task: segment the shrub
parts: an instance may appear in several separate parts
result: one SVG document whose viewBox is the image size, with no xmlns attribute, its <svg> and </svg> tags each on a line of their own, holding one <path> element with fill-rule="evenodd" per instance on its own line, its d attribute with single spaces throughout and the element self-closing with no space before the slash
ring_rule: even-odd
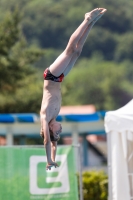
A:
<svg viewBox="0 0 133 200">
<path fill-rule="evenodd" d="M 107 200 L 108 194 L 108 178 L 106 174 L 102 171 L 89 171 L 87 172 L 83 172 L 82 176 L 83 186 L 83 199 L 86 200 Z"/>
</svg>

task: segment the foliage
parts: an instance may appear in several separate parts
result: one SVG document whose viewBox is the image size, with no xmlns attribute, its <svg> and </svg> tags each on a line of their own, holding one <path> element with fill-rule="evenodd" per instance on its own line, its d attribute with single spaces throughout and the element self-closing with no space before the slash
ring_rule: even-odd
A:
<svg viewBox="0 0 133 200">
<path fill-rule="evenodd" d="M 130 81 L 129 80 L 129 76 L 127 68 L 127 65 L 125 68 L 126 63 L 124 64 L 125 65 L 112 62 L 106 62 L 102 60 L 98 59 L 94 59 L 90 60 L 83 59 L 78 62 L 76 66 L 69 75 L 64 81 L 62 86 L 63 104 L 65 105 L 94 104 L 98 110 L 104 110 L 115 109 L 125 104 L 130 100 L 133 95 L 132 89 L 131 91 L 133 80 L 131 76 Z M 131 70 L 131 68 L 129 68 L 130 64 L 129 64 L 128 68 Z"/>
<path fill-rule="evenodd" d="M 69 1 L 71 0 L 57 0 L 59 1 L 51 0 L 44 0 L 35 1 L 37 0 L 27 1 L 23 0 L 19 1 L 15 0 L 11 0 L 10 3 L 6 0 L 1 2 L 1 6 L 0 10 L 1 12 L 0 19 L 2 19 L 4 11 L 13 9 L 17 5 L 21 12 L 23 16 L 21 23 L 22 28 L 25 36 L 29 44 L 35 44 L 43 48 L 49 48 L 64 49 L 70 36 L 77 27 L 82 21 L 85 13 L 96 7 L 104 7 L 108 10 L 104 17 L 101 18 L 93 29 L 93 33 L 92 33 L 87 41 L 85 50 L 81 56 L 89 57 L 91 51 L 91 55 L 98 50 L 103 54 L 105 59 L 108 60 L 117 59 L 118 55 L 117 56 L 117 51 L 119 55 L 119 61 L 123 61 L 123 52 L 119 51 L 119 47 L 120 42 L 124 46 L 125 52 L 128 52 L 128 45 L 126 45 L 126 37 L 128 33 L 132 32 L 133 28 L 132 13 L 132 0 L 128 0 L 128 2 L 121 0 L 116 1 L 114 0 L 108 2 L 105 0 L 100 1 L 100 2 L 96 0 L 92 1 L 85 0 L 81 2 L 77 0 Z M 132 55 L 124 54 L 124 58 L 128 58 L 132 60 Z M 129 43 L 132 42 L 132 38 L 130 36 L 128 39 Z"/>
<path fill-rule="evenodd" d="M 65 80 L 62 87 L 63 101 L 63 105 L 88 104 L 94 104 L 99 109 L 107 110 L 119 108 L 128 102 L 133 96 L 132 88 L 133 78 L 133 70 L 132 66 L 133 62 L 133 52 L 132 47 L 133 41 L 132 36 L 133 26 L 132 13 L 133 1 L 115 0 L 109 1 L 103 0 L 99 1 L 95 0 L 91 1 L 85 0 L 80 1 L 76 0 L 71 1 L 69 0 L 28 0 L 30 1 L 22 0 L 1 0 L 0 5 L 0 92 L 0 112 L 39 112 L 42 95 L 43 79 L 41 79 L 43 70 L 50 65 L 63 50 L 67 44 L 70 36 L 82 21 L 85 13 L 97 7 L 103 7 L 107 8 L 107 12 L 96 24 L 90 33 L 84 47 L 81 55 L 74 69 Z M 14 11 L 17 7 L 19 11 L 19 15 Z"/>
<path fill-rule="evenodd" d="M 100 171 L 87 171 L 89 172 L 84 172 L 82 176 L 83 186 L 83 194 L 84 200 L 107 200 L 108 194 L 108 178 L 106 174 L 102 171 L 98 172 Z"/>
<path fill-rule="evenodd" d="M 89 2 L 85 0 L 81 2 L 77 0 L 71 1 L 66 0 L 58 1 L 41 1 L 43 0 L 37 1 L 34 0 L 27 4 L 27 6 L 23 8 L 25 15 L 24 19 L 22 24 L 24 33 L 29 42 L 31 43 L 35 42 L 43 48 L 53 48 L 64 49 L 70 36 L 77 27 L 82 21 L 85 13 L 92 9 L 96 7 L 104 7 L 108 9 L 108 10 L 104 17 L 100 19 L 94 27 L 90 34 L 85 46 L 84 50 L 81 56 L 87 57 L 92 55 L 99 50 L 106 60 L 118 60 L 118 53 L 119 55 L 119 62 L 123 60 L 123 52 L 120 50 L 119 46 L 120 42 L 127 53 L 129 46 L 126 43 L 126 37 L 127 33 L 133 30 L 132 14 L 131 5 L 131 0 L 125 3 L 123 0 L 107 2 L 106 0 Z M 125 53 L 124 58 L 128 58 L 132 60 L 132 52 L 129 54 Z M 128 36 L 128 42 L 132 42 L 132 38 Z M 117 9 L 117 12 L 114 10 Z"/>
<path fill-rule="evenodd" d="M 26 41 L 20 31 L 19 24 L 20 19 L 18 11 L 17 10 L 12 13 L 10 13 L 0 25 L 0 92 L 1 90 L 0 97 L 0 111 L 3 112 L 17 112 L 23 110 L 21 107 L 24 106 L 25 103 L 29 105 L 31 100 L 25 96 L 27 96 L 31 94 L 35 97 L 35 92 L 36 86 L 37 85 L 33 86 L 33 82 L 37 81 L 37 77 L 35 68 L 31 67 L 40 57 L 44 54 L 42 50 L 38 48 L 28 47 L 26 43 Z M 32 100 L 34 103 L 34 98 Z"/>
</svg>

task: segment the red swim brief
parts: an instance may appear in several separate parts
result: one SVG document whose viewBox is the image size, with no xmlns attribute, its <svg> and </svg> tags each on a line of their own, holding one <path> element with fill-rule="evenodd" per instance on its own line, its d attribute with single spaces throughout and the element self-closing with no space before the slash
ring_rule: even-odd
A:
<svg viewBox="0 0 133 200">
<path fill-rule="evenodd" d="M 46 80 L 50 80 L 56 82 L 62 82 L 64 77 L 64 76 L 63 72 L 59 77 L 57 77 L 52 74 L 51 73 L 48 67 L 44 72 L 44 79 Z"/>
</svg>

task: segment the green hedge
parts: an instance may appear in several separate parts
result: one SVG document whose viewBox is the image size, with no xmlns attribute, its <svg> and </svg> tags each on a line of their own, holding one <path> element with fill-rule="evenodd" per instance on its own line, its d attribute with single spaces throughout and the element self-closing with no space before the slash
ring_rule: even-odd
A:
<svg viewBox="0 0 133 200">
<path fill-rule="evenodd" d="M 104 173 L 106 172 L 100 171 L 86 171 L 88 172 L 83 172 L 82 176 L 83 186 L 83 199 L 86 200 L 107 200 L 108 196 L 108 178 L 107 174 Z"/>
</svg>

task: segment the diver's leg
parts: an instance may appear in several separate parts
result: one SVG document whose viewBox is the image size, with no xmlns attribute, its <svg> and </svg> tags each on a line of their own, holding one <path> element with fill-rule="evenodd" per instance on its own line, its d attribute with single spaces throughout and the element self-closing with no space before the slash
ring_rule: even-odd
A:
<svg viewBox="0 0 133 200">
<path fill-rule="evenodd" d="M 102 12 L 105 12 L 105 9 L 101 8 L 97 8 L 90 12 L 85 14 L 85 18 L 84 20 L 72 35 L 70 38 L 70 39 L 66 48 L 63 53 L 59 56 L 49 68 L 51 73 L 56 76 L 58 77 L 59 76 L 63 73 L 69 64 L 73 57 L 74 56 L 75 58 L 75 52 L 77 52 L 77 47 L 78 43 L 86 30 L 89 25 L 93 21 L 98 17 L 98 15 L 102 14 Z"/>
<path fill-rule="evenodd" d="M 97 20 L 101 18 L 104 13 L 99 15 L 90 23 L 92 24 L 89 24 L 85 31 L 78 42 L 77 46 L 76 51 L 72 57 L 68 65 L 64 71 L 63 73 L 65 77 L 68 73 L 69 73 L 72 68 L 80 55 L 82 51 L 82 49 L 87 38 L 89 34 L 89 33 L 93 26 L 96 22 Z"/>
</svg>

